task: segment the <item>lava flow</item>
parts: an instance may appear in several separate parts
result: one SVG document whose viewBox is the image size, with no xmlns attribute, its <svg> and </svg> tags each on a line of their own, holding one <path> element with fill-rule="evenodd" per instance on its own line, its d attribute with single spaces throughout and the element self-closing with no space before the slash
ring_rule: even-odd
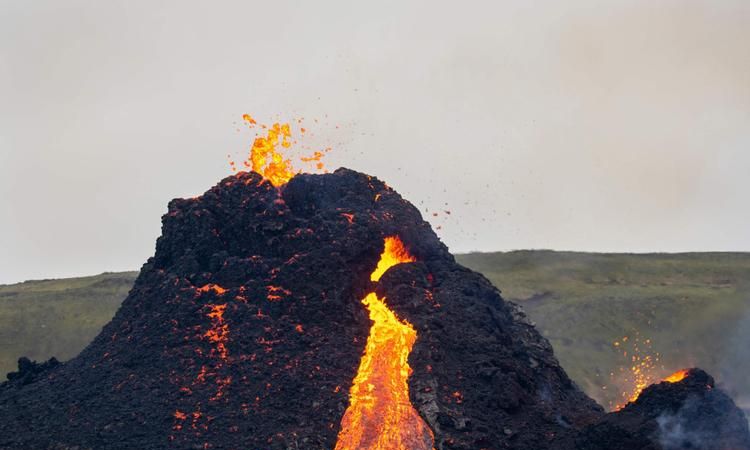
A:
<svg viewBox="0 0 750 450">
<path fill-rule="evenodd" d="M 427 450 L 433 448 L 434 437 L 430 429 L 411 404 L 407 380 L 412 371 L 407 360 L 417 336 L 416 331 L 408 322 L 399 319 L 373 291 L 361 301 L 368 309 L 370 318 L 373 322 L 363 355 L 350 394 L 350 404 L 343 417 L 335 450 Z M 385 247 L 378 264 L 371 276 L 371 281 L 378 281 L 384 272 L 396 264 L 415 261 L 398 237 L 386 237 Z"/>
</svg>

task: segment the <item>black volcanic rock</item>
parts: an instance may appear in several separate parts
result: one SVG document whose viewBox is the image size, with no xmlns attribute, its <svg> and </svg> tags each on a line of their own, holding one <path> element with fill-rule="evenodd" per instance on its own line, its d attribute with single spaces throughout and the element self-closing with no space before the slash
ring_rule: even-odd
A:
<svg viewBox="0 0 750 450">
<path fill-rule="evenodd" d="M 676 383 L 664 382 L 650 386 L 643 391 L 637 400 L 616 413 L 610 413 L 599 422 L 585 429 L 576 440 L 575 448 L 582 450 L 629 450 L 633 449 L 654 450 L 750 450 L 750 434 L 744 414 L 725 393 L 715 387 L 713 378 L 700 369 L 691 369 L 686 378 Z"/>
<path fill-rule="evenodd" d="M 37 363 L 36 361 L 32 361 L 25 357 L 21 357 L 18 361 L 18 371 L 9 373 L 7 375 L 7 379 L 15 384 L 19 384 L 24 385 L 33 382 L 46 372 L 57 367 L 60 363 L 56 358 L 52 358 L 42 363 Z"/>
<path fill-rule="evenodd" d="M 19 375 L 0 386 L 0 449 L 333 449 L 371 324 L 361 299 L 375 288 L 399 317 L 408 320 L 419 333 L 408 361 L 414 372 L 409 379 L 411 402 L 433 431 L 437 450 L 572 448 L 580 430 L 601 420 L 605 412 L 577 388 L 560 367 L 548 342 L 529 324 L 517 306 L 502 299 L 498 291 L 482 276 L 458 265 L 416 209 L 378 179 L 342 168 L 327 175 L 299 175 L 277 189 L 254 173 L 241 173 L 225 179 L 198 198 L 171 201 L 153 257 L 146 262 L 133 288 L 111 322 L 79 356 L 63 364 L 39 367 L 25 361 Z M 375 285 L 369 278 L 383 250 L 384 238 L 397 234 L 418 261 L 394 266 Z"/>
<path fill-rule="evenodd" d="M 572 383 L 554 357 L 548 341 L 541 337 L 516 305 L 502 300 L 498 292 L 483 276 L 448 261 L 436 260 L 395 266 L 381 279 L 377 292 L 386 298 L 393 311 L 414 325 L 419 333 L 409 361 L 414 372 L 410 380 L 412 402 L 435 431 L 437 448 L 454 449 L 544 449 L 557 439 L 590 422 L 601 414 L 601 410 Z"/>
</svg>

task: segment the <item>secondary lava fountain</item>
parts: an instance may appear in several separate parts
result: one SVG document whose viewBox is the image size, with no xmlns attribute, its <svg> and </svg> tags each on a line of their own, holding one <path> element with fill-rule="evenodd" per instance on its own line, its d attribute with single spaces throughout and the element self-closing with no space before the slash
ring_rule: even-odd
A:
<svg viewBox="0 0 750 450">
<path fill-rule="evenodd" d="M 400 320 L 375 293 L 371 292 L 361 301 L 369 309 L 369 317 L 373 322 L 360 365 L 350 392 L 350 404 L 343 417 L 335 450 L 427 450 L 433 447 L 434 438 L 431 430 L 411 404 L 407 380 L 412 371 L 408 363 L 408 357 L 417 337 L 416 331 L 410 323 Z M 375 282 L 391 267 L 397 264 L 415 261 L 398 237 L 392 236 L 385 239 L 384 249 L 376 268 L 371 275 L 371 280 Z"/>
<path fill-rule="evenodd" d="M 673 373 L 665 378 L 660 378 L 659 373 L 666 369 L 660 363 L 661 355 L 653 350 L 650 339 L 641 340 L 637 332 L 635 338 L 631 339 L 626 336 L 614 343 L 614 347 L 622 351 L 622 355 L 630 365 L 626 367 L 620 367 L 620 372 L 624 378 L 623 382 L 626 386 L 621 394 L 622 400 L 614 405 L 610 402 L 611 410 L 616 411 L 622 410 L 627 404 L 637 401 L 644 389 L 654 383 L 663 382 L 675 383 L 684 379 L 688 375 L 689 369 L 683 369 Z M 614 371 L 611 376 L 615 376 Z"/>
</svg>

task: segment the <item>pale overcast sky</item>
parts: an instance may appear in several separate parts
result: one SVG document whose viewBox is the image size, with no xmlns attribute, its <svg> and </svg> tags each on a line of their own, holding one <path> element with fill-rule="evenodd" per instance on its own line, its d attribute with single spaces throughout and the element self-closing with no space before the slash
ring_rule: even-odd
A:
<svg viewBox="0 0 750 450">
<path fill-rule="evenodd" d="M 241 155 L 253 136 L 236 130 L 241 115 L 247 112 L 264 121 L 304 116 L 322 120 L 311 129 L 321 143 L 334 143 L 327 167 L 345 166 L 379 176 L 426 213 L 454 252 L 544 248 L 595 251 L 750 251 L 750 4 L 747 0 L 661 1 L 439 1 L 315 2 L 64 1 L 4 0 L 0 8 L 0 283 L 138 268 L 151 255 L 169 199 L 200 194 L 229 173 L 226 154 Z M 453 214 L 433 217 L 432 212 L 447 209 Z"/>
</svg>

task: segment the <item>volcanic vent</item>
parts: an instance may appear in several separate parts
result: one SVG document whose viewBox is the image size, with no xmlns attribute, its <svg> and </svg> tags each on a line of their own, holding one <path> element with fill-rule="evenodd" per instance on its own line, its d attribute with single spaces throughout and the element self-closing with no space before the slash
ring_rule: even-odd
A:
<svg viewBox="0 0 750 450">
<path fill-rule="evenodd" d="M 10 381 L 0 386 L 0 449 L 410 449 L 522 449 L 575 448 L 576 442 L 595 445 L 605 412 L 577 388 L 559 366 L 547 341 L 541 337 L 516 306 L 505 301 L 484 277 L 458 265 L 415 208 L 378 179 L 342 168 L 330 175 L 297 175 L 277 187 L 254 172 L 230 176 L 198 198 L 173 200 L 163 220 L 163 235 L 157 240 L 155 256 L 146 262 L 133 288 L 114 318 L 80 355 L 69 362 L 35 365 L 26 361 Z"/>
</svg>

